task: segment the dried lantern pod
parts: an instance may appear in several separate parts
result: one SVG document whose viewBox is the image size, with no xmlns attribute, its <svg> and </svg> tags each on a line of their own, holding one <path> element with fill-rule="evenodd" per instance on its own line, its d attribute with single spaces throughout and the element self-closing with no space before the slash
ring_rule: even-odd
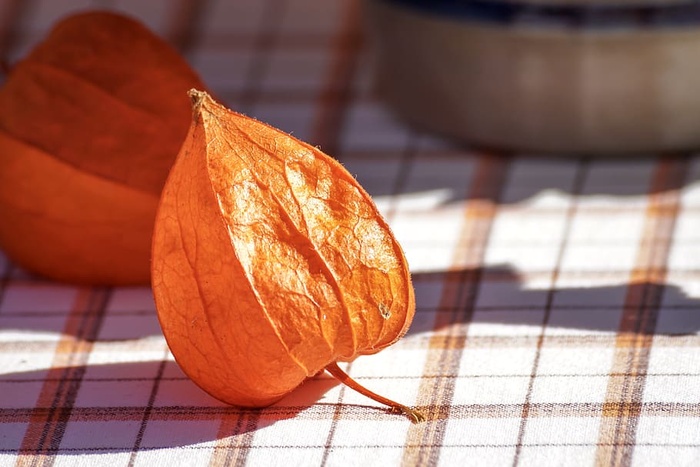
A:
<svg viewBox="0 0 700 467">
<path fill-rule="evenodd" d="M 182 97 L 192 86 L 202 86 L 197 75 L 173 48 L 137 21 L 115 13 L 87 12 L 71 16 L 57 23 L 45 39 L 34 48 L 26 58 L 13 66 L 0 93 L 0 248 L 18 265 L 51 279 L 76 283 L 117 285 L 147 283 L 150 278 L 150 247 L 157 203 L 168 172 L 187 133 L 191 116 L 190 103 Z"/>
<path fill-rule="evenodd" d="M 421 419 L 419 412 L 376 395 L 356 384 L 337 366 L 336 361 L 350 361 L 360 355 L 375 353 L 397 341 L 408 329 L 415 311 L 414 294 L 404 254 L 368 194 L 338 162 L 313 147 L 267 125 L 224 108 L 205 93 L 192 90 L 193 118 L 190 130 L 165 185 L 156 219 L 152 256 L 152 284 L 161 327 L 176 361 L 190 378 L 211 395 L 233 405 L 259 407 L 275 403 L 308 378 L 325 369 L 351 387 L 410 416 L 415 422 Z"/>
</svg>

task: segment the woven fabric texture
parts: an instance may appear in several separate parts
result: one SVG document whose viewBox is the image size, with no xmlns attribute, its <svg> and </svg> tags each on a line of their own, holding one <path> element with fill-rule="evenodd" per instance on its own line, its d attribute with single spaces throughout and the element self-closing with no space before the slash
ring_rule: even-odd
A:
<svg viewBox="0 0 700 467">
<path fill-rule="evenodd" d="M 255 411 L 224 405 L 205 394 L 182 373 L 169 353 L 158 324 L 150 288 L 71 287 L 31 276 L 0 255 L 0 466 L 107 466 L 162 465 L 344 466 L 393 465 L 500 466 L 599 465 L 700 466 L 700 157 L 692 153 L 618 160 L 540 157 L 532 154 L 498 154 L 460 147 L 397 121 L 372 92 L 371 66 L 362 30 L 362 4 L 354 0 L 94 0 L 1 0 L 0 5 L 0 52 L 13 60 L 24 55 L 58 18 L 86 7 L 110 8 L 134 15 L 175 45 L 226 105 L 278 127 L 338 158 L 371 194 L 406 251 L 416 288 L 417 312 L 409 333 L 396 345 L 343 366 L 360 383 L 395 400 L 421 408 L 429 420 L 416 425 L 321 374 L 273 406 Z"/>
</svg>

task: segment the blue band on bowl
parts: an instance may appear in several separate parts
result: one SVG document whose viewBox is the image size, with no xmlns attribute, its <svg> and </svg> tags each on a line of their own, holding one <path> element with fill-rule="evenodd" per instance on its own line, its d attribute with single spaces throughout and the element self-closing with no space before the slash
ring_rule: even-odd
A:
<svg viewBox="0 0 700 467">
<path fill-rule="evenodd" d="M 669 5 L 593 5 L 551 4 L 541 3 L 531 4 L 524 1 L 478 0 L 374 0 L 411 9 L 428 14 L 453 19 L 504 25 L 560 26 L 587 29 L 592 29 L 628 27 L 669 27 L 700 25 L 700 2 L 694 1 Z"/>
</svg>

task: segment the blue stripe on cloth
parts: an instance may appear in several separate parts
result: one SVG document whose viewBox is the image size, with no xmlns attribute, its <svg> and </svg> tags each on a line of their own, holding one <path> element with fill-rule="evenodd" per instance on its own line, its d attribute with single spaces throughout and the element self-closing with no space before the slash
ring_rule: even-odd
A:
<svg viewBox="0 0 700 467">
<path fill-rule="evenodd" d="M 517 24 L 543 26 L 564 26 L 597 29 L 603 28 L 632 27 L 658 27 L 691 26 L 700 24 L 700 2 L 694 1 L 670 5 L 618 5 L 602 4 L 592 5 L 553 4 L 541 3 L 533 4 L 523 1 L 479 0 L 373 0 L 401 7 L 409 8 L 423 13 L 451 19 L 504 25 Z"/>
</svg>

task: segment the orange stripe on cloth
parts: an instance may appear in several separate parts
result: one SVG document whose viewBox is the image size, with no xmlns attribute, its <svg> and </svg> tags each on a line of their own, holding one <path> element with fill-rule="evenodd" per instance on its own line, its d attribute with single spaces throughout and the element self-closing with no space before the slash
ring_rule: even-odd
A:
<svg viewBox="0 0 700 467">
<path fill-rule="evenodd" d="M 504 182 L 509 160 L 503 156 L 483 155 L 478 159 L 471 183 L 463 218 L 464 220 L 453 260 L 454 269 L 446 274 L 444 286 L 440 302 L 440 308 L 448 308 L 450 312 L 437 314 L 422 375 L 431 377 L 422 379 L 418 395 L 421 410 L 426 417 L 426 422 L 413 425 L 409 428 L 402 464 L 407 465 L 437 465 L 442 442 L 450 413 L 456 379 L 450 376 L 457 374 L 466 339 L 466 328 L 473 312 L 474 302 L 481 277 L 481 268 L 469 269 L 464 266 L 481 265 Z"/>
<path fill-rule="evenodd" d="M 326 153 L 334 157 L 338 157 L 340 137 L 349 102 L 352 97 L 352 90 L 361 49 L 363 44 L 361 26 L 361 8 L 358 0 L 346 0 L 343 13 L 343 20 L 338 32 L 333 39 L 333 59 L 327 71 L 323 86 L 318 94 L 317 106 L 313 132 L 310 143 L 317 145 Z"/>
<path fill-rule="evenodd" d="M 641 414 L 643 395 L 650 353 L 666 279 L 666 267 L 680 204 L 680 191 L 688 171 L 688 159 L 681 157 L 669 157 L 660 160 L 656 168 L 650 188 L 649 201 L 646 209 L 644 226 L 634 268 L 631 272 L 625 298 L 625 304 L 616 339 L 615 350 L 604 402 L 596 456 L 596 465 L 619 466 L 631 464 L 636 438 L 638 421 Z"/>
<path fill-rule="evenodd" d="M 108 288 L 100 288 L 90 289 L 86 288 L 79 291 L 72 308 L 66 319 L 62 336 L 56 347 L 52 363 L 41 389 L 21 445 L 16 465 L 21 467 L 40 465 L 48 465 L 52 463 L 53 455 L 59 447 L 85 372 L 89 356 L 102 324 L 105 308 L 112 291 Z"/>
</svg>

